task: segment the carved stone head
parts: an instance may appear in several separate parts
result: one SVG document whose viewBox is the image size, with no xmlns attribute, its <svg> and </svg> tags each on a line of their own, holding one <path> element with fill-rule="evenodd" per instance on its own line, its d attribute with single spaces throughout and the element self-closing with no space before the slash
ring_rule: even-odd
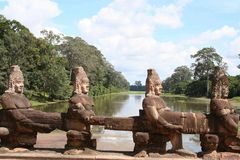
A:
<svg viewBox="0 0 240 160">
<path fill-rule="evenodd" d="M 146 96 L 151 96 L 155 95 L 156 96 L 160 96 L 162 89 L 161 81 L 157 73 L 154 69 L 148 69 L 147 72 L 146 87 L 145 97 Z"/>
<path fill-rule="evenodd" d="M 227 75 L 226 75 L 224 70 L 223 69 L 219 67 L 215 67 L 213 78 L 212 85 L 212 98 L 223 99 L 227 98 L 229 93 L 229 81 Z"/>
<path fill-rule="evenodd" d="M 76 68 L 72 69 L 72 75 L 71 79 L 74 87 L 74 93 L 81 94 L 88 94 L 89 90 L 89 80 L 83 68 L 84 67 L 74 67 Z"/>
<path fill-rule="evenodd" d="M 4 92 L 9 92 L 22 94 L 23 93 L 24 85 L 24 80 L 22 72 L 20 69 L 21 68 L 17 65 L 13 65 L 12 67 L 11 65 L 11 69 L 8 83 L 8 89 Z"/>
</svg>

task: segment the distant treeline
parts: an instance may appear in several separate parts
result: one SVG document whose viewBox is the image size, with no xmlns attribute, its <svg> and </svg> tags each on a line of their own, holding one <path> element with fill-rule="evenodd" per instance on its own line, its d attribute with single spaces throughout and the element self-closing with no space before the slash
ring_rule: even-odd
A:
<svg viewBox="0 0 240 160">
<path fill-rule="evenodd" d="M 141 81 L 135 81 L 135 83 L 134 84 L 130 86 L 130 91 L 145 91 L 145 86 L 143 86 Z"/>
<path fill-rule="evenodd" d="M 145 86 L 142 86 L 130 85 L 130 91 L 145 91 Z"/>
<path fill-rule="evenodd" d="M 226 63 L 222 61 L 222 57 L 218 54 L 214 48 L 210 47 L 206 48 L 203 48 L 193 55 L 190 57 L 195 59 L 195 63 L 192 63 L 191 68 L 191 69 L 186 66 L 180 66 L 175 69 L 173 74 L 169 77 L 164 80 L 163 82 L 163 86 L 164 92 L 167 92 L 175 94 L 185 94 L 186 96 L 195 97 L 199 97 L 203 96 L 210 97 L 211 95 L 211 83 L 213 76 L 214 68 L 217 66 L 223 68 L 226 72 L 227 75 L 227 68 L 228 68 Z M 236 75 L 238 76 L 228 76 L 230 85 L 229 88 L 229 98 L 231 98 L 236 96 L 240 96 L 240 75 Z M 240 68 L 240 66 L 237 67 Z"/>
<path fill-rule="evenodd" d="M 97 48 L 89 44 L 79 37 L 73 37 L 53 34 L 51 31 L 42 31 L 43 38 L 37 38 L 24 26 L 16 20 L 7 20 L 4 16 L 0 15 L 0 73 L 0 95 L 6 90 L 10 66 L 16 64 L 20 66 L 24 74 L 26 93 L 29 97 L 46 97 L 49 99 L 63 99 L 67 98 L 71 95 L 72 89 L 70 85 L 71 69 L 77 66 L 82 66 L 85 70 L 90 80 L 90 94 L 94 96 L 114 92 L 118 92 L 124 90 L 129 90 L 129 83 L 121 73 L 115 70 L 113 66 L 109 63 Z"/>
</svg>

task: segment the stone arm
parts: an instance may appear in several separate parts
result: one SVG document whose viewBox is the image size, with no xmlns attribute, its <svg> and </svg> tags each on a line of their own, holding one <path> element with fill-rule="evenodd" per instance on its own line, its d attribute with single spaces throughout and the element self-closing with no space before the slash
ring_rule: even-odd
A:
<svg viewBox="0 0 240 160">
<path fill-rule="evenodd" d="M 34 122 L 34 121 L 30 119 L 22 113 L 17 109 L 13 109 L 11 110 L 6 110 L 6 111 L 9 115 L 16 123 L 18 127 L 19 128 L 20 128 L 24 127 L 32 130 L 35 131 L 43 133 L 48 133 L 55 129 L 56 128 L 54 128 L 50 125 L 42 123 Z"/>
<path fill-rule="evenodd" d="M 237 135 L 238 130 L 238 126 L 236 122 L 234 121 L 230 115 L 231 114 L 227 114 L 227 115 L 222 116 L 223 121 L 224 121 L 223 125 L 226 129 L 232 133 L 236 134 Z"/>
<path fill-rule="evenodd" d="M 234 108 L 230 103 L 228 100 L 222 99 L 212 99 L 210 103 L 211 110 L 212 114 L 218 116 L 223 122 L 222 124 L 226 130 L 227 129 L 230 132 L 236 134 L 237 134 L 237 130 L 238 128 L 237 123 L 233 120 L 234 119 L 230 116 L 235 113 L 235 109 Z"/>
<path fill-rule="evenodd" d="M 145 112 L 148 120 L 150 120 L 150 122 L 154 123 L 158 126 L 156 127 L 162 127 L 172 130 L 182 130 L 183 128 L 183 126 L 179 125 L 174 125 L 166 121 L 163 117 L 159 116 L 158 112 L 155 106 L 145 106 L 144 109 Z"/>
<path fill-rule="evenodd" d="M 74 116 L 78 116 L 78 117 L 86 122 L 88 122 L 91 117 L 94 116 L 95 116 L 95 114 L 92 109 L 92 106 L 83 106 L 83 104 L 82 103 L 79 103 L 75 104 L 71 104 L 69 110 L 71 112 L 75 112 L 76 115 Z"/>
</svg>

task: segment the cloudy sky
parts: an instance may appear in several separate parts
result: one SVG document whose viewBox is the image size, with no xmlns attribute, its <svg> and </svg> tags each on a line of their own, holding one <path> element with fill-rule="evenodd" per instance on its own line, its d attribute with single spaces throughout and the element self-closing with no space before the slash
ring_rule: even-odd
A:
<svg viewBox="0 0 240 160">
<path fill-rule="evenodd" d="M 36 36 L 40 35 L 40 30 L 45 29 L 52 30 L 57 33 L 61 33 L 72 36 L 80 36 L 90 44 L 94 45 L 100 50 L 110 63 L 114 65 L 116 70 L 121 71 L 132 85 L 136 80 L 140 80 L 144 83 L 146 76 L 146 70 L 149 68 L 155 68 L 162 80 L 171 75 L 176 67 L 183 65 L 190 66 L 193 61 L 190 56 L 204 47 L 214 47 L 227 63 L 229 67 L 228 72 L 231 75 L 236 75 L 240 73 L 236 66 L 240 63 L 238 56 L 240 52 L 240 0 L 139 0 L 0 0 L 0 13 L 10 19 L 16 19 L 29 28 Z"/>
</svg>

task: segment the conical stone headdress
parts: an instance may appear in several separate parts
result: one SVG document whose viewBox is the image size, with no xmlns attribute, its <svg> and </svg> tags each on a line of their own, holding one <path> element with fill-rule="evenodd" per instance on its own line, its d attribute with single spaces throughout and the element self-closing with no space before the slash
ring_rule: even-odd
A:
<svg viewBox="0 0 240 160">
<path fill-rule="evenodd" d="M 212 98 L 225 98 L 222 96 L 227 96 L 226 93 L 228 93 L 229 89 L 229 81 L 227 75 L 225 73 L 224 69 L 223 69 L 219 67 L 215 67 L 213 75 L 212 88 Z"/>
<path fill-rule="evenodd" d="M 14 91 L 14 83 L 19 81 L 23 82 L 24 80 L 22 72 L 20 69 L 21 68 L 17 65 L 12 65 L 10 71 L 9 79 L 8 84 L 8 90 L 6 91 Z"/>
<path fill-rule="evenodd" d="M 156 69 L 148 69 L 147 72 L 146 86 L 146 90 L 145 95 L 147 96 L 152 95 L 154 94 L 153 89 L 155 85 L 157 85 L 161 84 L 161 81 L 156 71 L 154 70 Z"/>
<path fill-rule="evenodd" d="M 84 83 L 89 83 L 89 80 L 86 73 L 83 68 L 84 67 L 76 67 L 72 69 L 71 80 L 74 87 L 74 92 L 80 92 L 76 90 L 80 90 L 80 88 L 78 88 L 78 84 L 80 84 L 80 85 Z"/>
</svg>

